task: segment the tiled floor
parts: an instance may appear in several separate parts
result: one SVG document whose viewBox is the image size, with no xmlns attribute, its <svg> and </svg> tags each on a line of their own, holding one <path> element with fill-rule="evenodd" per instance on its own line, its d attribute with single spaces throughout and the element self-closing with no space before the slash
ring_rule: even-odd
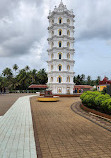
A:
<svg viewBox="0 0 111 158">
<path fill-rule="evenodd" d="M 35 144 L 33 129 L 33 126 L 31 113 L 30 104 L 30 99 L 29 101 L 30 96 L 26 96 L 24 97 L 20 97 L 6 113 L 1 117 L 0 118 L 0 158 L 37 158 Z"/>
<path fill-rule="evenodd" d="M 49 102 L 51 103 L 38 102 L 37 103 L 36 98 L 32 98 L 31 101 L 33 114 L 34 120 L 35 118 L 36 130 L 37 136 L 40 144 L 41 152 L 43 158 L 111 158 L 111 132 L 110 132 L 81 116 L 77 114 L 71 110 L 71 104 L 72 104 L 77 102 L 81 100 L 78 98 L 60 98 L 60 102 Z"/>
</svg>

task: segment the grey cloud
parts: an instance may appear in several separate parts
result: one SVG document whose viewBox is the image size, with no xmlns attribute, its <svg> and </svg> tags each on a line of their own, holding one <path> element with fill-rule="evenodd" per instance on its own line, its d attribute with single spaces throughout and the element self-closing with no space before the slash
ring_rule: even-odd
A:
<svg viewBox="0 0 111 158">
<path fill-rule="evenodd" d="M 76 22 L 75 21 L 76 28 L 75 26 L 76 33 L 75 31 L 76 39 L 78 40 L 82 40 L 86 39 L 87 40 L 95 38 L 102 39 L 111 39 L 111 30 L 110 32 L 111 26 L 110 16 L 111 14 L 111 1 L 109 0 L 96 0 L 90 1 L 92 0 L 87 0 L 83 1 L 79 0 L 78 2 L 76 1 L 75 5 L 73 5 L 75 11 L 76 17 L 75 16 Z"/>
<path fill-rule="evenodd" d="M 42 17 L 44 13 L 41 4 L 39 1 L 35 1 L 33 0 L 33 2 L 37 2 L 30 4 L 24 2 L 26 1 L 21 1 L 21 4 L 20 4 L 17 9 L 16 7 L 13 13 L 13 16 L 8 17 L 10 18 L 3 16 L 5 17 L 0 20 L 0 56 L 18 56 L 22 54 L 25 54 L 30 53 L 29 51 L 35 41 L 39 43 L 39 42 L 44 35 L 46 31 L 46 26 L 44 27 L 45 23 L 44 22 L 44 18 Z M 39 6 L 37 9 L 36 3 L 38 4 Z M 29 2 L 31 3 L 31 1 Z"/>
</svg>

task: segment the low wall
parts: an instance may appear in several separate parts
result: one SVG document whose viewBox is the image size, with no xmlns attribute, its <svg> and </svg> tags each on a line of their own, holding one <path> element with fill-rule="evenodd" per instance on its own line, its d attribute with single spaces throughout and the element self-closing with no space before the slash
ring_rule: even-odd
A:
<svg viewBox="0 0 111 158">
<path fill-rule="evenodd" d="M 65 97 L 80 97 L 81 93 L 77 93 L 73 94 L 53 94 L 54 96 Z M 41 96 L 45 95 L 41 93 L 40 96 Z"/>
<path fill-rule="evenodd" d="M 111 119 L 111 116 L 100 112 L 89 108 L 85 106 L 82 104 L 79 106 L 84 110 L 88 112 L 90 112 L 97 115 L 110 119 Z"/>
</svg>

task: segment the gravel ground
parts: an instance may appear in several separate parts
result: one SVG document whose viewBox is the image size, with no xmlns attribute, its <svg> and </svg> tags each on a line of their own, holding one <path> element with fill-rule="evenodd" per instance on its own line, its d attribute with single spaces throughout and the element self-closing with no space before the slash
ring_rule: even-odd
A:
<svg viewBox="0 0 111 158">
<path fill-rule="evenodd" d="M 18 98 L 22 96 L 30 95 L 32 94 L 22 93 L 12 93 L 14 94 L 10 93 L 12 94 L 3 94 L 1 95 L 0 93 L 0 116 L 4 115 L 13 104 Z"/>
<path fill-rule="evenodd" d="M 111 158 L 111 133 L 103 128 L 85 118 L 82 117 L 71 110 L 71 106 L 73 103 L 77 104 L 77 102 L 80 102 L 80 99 L 75 97 L 76 98 L 60 98 L 60 102 L 39 102 L 37 101 L 37 97 L 33 97 L 32 99 L 31 97 L 32 116 L 34 125 L 34 131 L 35 135 L 36 147 L 38 155 L 38 158 Z"/>
</svg>

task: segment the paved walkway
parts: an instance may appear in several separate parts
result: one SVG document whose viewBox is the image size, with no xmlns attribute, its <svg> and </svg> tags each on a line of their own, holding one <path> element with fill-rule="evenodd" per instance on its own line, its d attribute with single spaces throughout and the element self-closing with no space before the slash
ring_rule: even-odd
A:
<svg viewBox="0 0 111 158">
<path fill-rule="evenodd" d="M 45 158 L 111 158 L 111 132 L 110 132 L 94 123 L 83 117 L 77 114 L 73 111 L 71 109 L 71 104 L 76 103 L 81 100 L 78 98 L 60 98 L 60 102 L 54 102 L 48 103 L 38 102 L 37 103 L 36 98 L 32 98 L 31 101 L 34 120 L 36 126 L 35 130 L 39 141 L 38 145 L 40 145 L 41 153 L 39 154 L 38 152 L 38 158 L 40 157 Z"/>
<path fill-rule="evenodd" d="M 0 118 L 0 158 L 37 158 L 35 144 L 33 129 L 32 117 L 31 114 L 30 106 L 30 102 L 29 98 L 32 96 L 26 96 L 24 97 L 20 97 L 6 113 L 1 117 Z"/>
</svg>

